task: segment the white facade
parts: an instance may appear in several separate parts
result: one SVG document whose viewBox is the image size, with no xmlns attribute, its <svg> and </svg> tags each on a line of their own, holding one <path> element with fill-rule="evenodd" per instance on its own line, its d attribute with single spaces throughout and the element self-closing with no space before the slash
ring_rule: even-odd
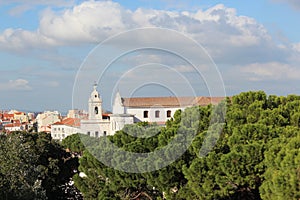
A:
<svg viewBox="0 0 300 200">
<path fill-rule="evenodd" d="M 127 113 L 126 114 L 125 109 L 122 103 L 122 99 L 119 92 L 117 92 L 115 98 L 113 106 L 113 114 L 110 115 L 110 131 L 112 135 L 116 133 L 115 132 L 120 130 L 124 128 L 125 124 L 133 124 L 134 122 L 134 115 L 129 113 Z"/>
<path fill-rule="evenodd" d="M 88 120 L 81 120 L 81 133 L 86 134 L 93 137 L 98 137 L 102 136 L 111 135 L 110 126 L 110 121 L 108 116 L 105 120 L 102 115 L 102 100 L 100 95 L 97 90 L 97 85 L 95 84 L 92 92 L 90 96 L 88 104 L 89 106 Z"/>
<path fill-rule="evenodd" d="M 77 133 L 80 133 L 80 128 L 78 127 L 74 127 L 66 125 L 55 125 L 55 124 L 51 126 L 51 137 L 56 140 L 60 140 L 60 141 L 69 136 Z"/>
<path fill-rule="evenodd" d="M 122 98 L 118 91 L 116 95 L 113 106 L 113 113 L 104 115 L 102 112 L 102 100 L 97 90 L 97 85 L 94 85 L 94 88 L 91 94 L 88 103 L 89 107 L 88 120 L 81 120 L 81 133 L 89 135 L 93 137 L 97 137 L 115 134 L 115 132 L 122 129 L 127 124 L 132 124 L 138 122 L 143 122 L 156 123 L 160 125 L 164 125 L 166 121 L 172 118 L 177 110 L 183 110 L 188 107 L 198 105 L 203 105 L 216 104 L 225 98 L 219 97 L 162 97 L 128 98 Z"/>
<path fill-rule="evenodd" d="M 163 123 L 172 118 L 175 112 L 180 109 L 182 110 L 185 108 L 179 107 L 175 107 L 177 108 L 172 107 L 168 108 L 156 107 L 142 108 L 144 107 L 138 108 L 132 108 L 128 107 L 130 108 L 124 108 L 126 109 L 126 113 L 131 114 L 135 116 L 134 121 L 135 119 L 134 123 L 142 121 L 149 122 L 154 123 L 152 122 L 159 123 Z"/>
<path fill-rule="evenodd" d="M 57 111 L 46 111 L 43 113 L 38 115 L 36 119 L 38 126 L 38 132 L 46 131 L 48 132 L 47 126 L 48 127 L 50 128 L 50 124 L 51 125 L 55 123 L 60 121 L 61 120 L 61 116 L 59 112 Z"/>
<path fill-rule="evenodd" d="M 6 131 L 12 132 L 15 131 L 21 131 L 25 130 L 25 127 L 23 125 L 19 124 L 17 125 L 13 124 L 9 124 L 4 126 Z"/>
</svg>

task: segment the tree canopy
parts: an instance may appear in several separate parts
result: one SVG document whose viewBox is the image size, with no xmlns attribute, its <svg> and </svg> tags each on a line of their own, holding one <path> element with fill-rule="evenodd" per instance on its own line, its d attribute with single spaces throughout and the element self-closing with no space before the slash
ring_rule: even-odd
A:
<svg viewBox="0 0 300 200">
<path fill-rule="evenodd" d="M 92 150 L 82 147 L 82 139 L 76 135 L 66 139 L 65 145 L 74 151 L 84 152 L 79 160 L 79 170 L 84 176 L 77 174 L 74 177 L 75 184 L 82 193 L 85 199 L 189 199 L 233 200 L 246 199 L 252 200 L 263 199 L 292 199 L 296 200 L 300 198 L 300 140 L 299 136 L 300 116 L 300 97 L 295 95 L 289 95 L 285 97 L 272 95 L 268 96 L 262 91 L 249 91 L 226 99 L 222 104 L 226 105 L 226 115 L 220 111 L 224 107 L 212 106 L 199 106 L 177 111 L 172 119 L 166 122 L 166 126 L 162 127 L 141 123 L 127 126 L 113 136 L 102 137 L 95 142 L 96 138 L 90 138 L 89 144 L 94 144 Z M 176 137 L 180 141 L 171 147 L 160 157 L 153 161 L 153 165 L 160 166 L 175 154 L 177 150 L 181 148 L 181 144 L 188 144 L 184 153 L 170 164 L 158 170 L 139 173 L 129 173 L 114 168 L 130 166 L 138 170 L 150 168 L 141 160 L 129 160 L 122 154 L 118 154 L 109 150 L 106 141 L 110 141 L 120 149 L 128 152 L 141 153 L 153 152 L 168 146 Z M 98 160 L 94 155 L 102 155 L 110 166 L 106 165 Z M 184 143 L 189 139 L 189 133 L 196 132 L 191 143 Z"/>
<path fill-rule="evenodd" d="M 68 153 L 57 143 L 52 140 L 50 134 L 40 133 L 14 132 L 8 135 L 4 134 L 0 134 L 0 195 L 1 199 L 81 199 L 81 196 L 76 188 L 70 184 L 71 178 L 75 174 L 78 167 L 78 159 L 72 157 L 70 153 Z"/>
</svg>

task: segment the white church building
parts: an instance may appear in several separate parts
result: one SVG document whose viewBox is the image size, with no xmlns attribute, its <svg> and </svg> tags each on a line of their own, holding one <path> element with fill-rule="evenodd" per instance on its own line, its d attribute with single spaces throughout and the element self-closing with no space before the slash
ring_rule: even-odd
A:
<svg viewBox="0 0 300 200">
<path fill-rule="evenodd" d="M 115 134 L 115 132 L 122 129 L 125 125 L 143 121 L 151 123 L 156 123 L 163 126 L 167 120 L 173 117 L 175 111 L 179 109 L 183 110 L 188 107 L 199 105 L 203 106 L 211 104 L 216 105 L 225 98 L 223 97 L 144 97 L 126 98 L 122 98 L 118 91 L 115 97 L 113 107 L 112 114 L 104 114 L 102 108 L 102 99 L 97 89 L 97 85 L 95 84 L 92 92 L 89 98 L 88 107 L 88 119 L 81 120 L 80 127 L 81 133 L 94 137 L 106 136 Z"/>
</svg>

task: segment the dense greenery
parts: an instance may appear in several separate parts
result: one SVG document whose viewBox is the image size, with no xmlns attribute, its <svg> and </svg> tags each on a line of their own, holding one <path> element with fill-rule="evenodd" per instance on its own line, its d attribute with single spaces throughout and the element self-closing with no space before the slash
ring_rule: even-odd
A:
<svg viewBox="0 0 300 200">
<path fill-rule="evenodd" d="M 218 106 L 191 107 L 175 113 L 174 117 L 166 123 L 166 127 L 161 127 L 143 122 L 133 125 L 128 125 L 113 136 L 102 137 L 98 139 L 78 134 L 67 137 L 61 144 L 54 142 L 49 134 L 18 132 L 0 135 L 0 199 L 82 199 L 81 195 L 76 188 L 80 190 L 85 199 L 140 199 L 187 199 L 195 200 L 199 199 L 230 200 L 248 199 L 279 200 L 283 199 L 300 200 L 300 96 L 290 95 L 286 97 L 268 96 L 262 91 L 257 92 L 246 92 L 228 99 Z M 141 153 L 146 158 L 128 158 L 124 152 Z M 155 152 L 163 149 L 166 150 L 153 160 L 147 153 Z M 120 170 L 129 168 L 142 173 L 131 173 Z M 109 148 L 112 143 L 118 147 L 119 151 L 113 151 Z M 181 148 L 186 149 L 181 156 L 176 156 Z M 226 116 L 221 112 L 224 108 L 226 102 Z M 175 160 L 171 164 L 163 166 L 169 160 Z M 159 167 L 165 166 L 158 170 L 153 170 L 153 166 Z M 65 152 L 66 147 L 72 152 Z M 73 179 L 74 185 L 70 184 Z"/>
<path fill-rule="evenodd" d="M 300 199 L 300 133 L 299 129 L 300 123 L 300 96 L 290 95 L 286 97 L 268 96 L 262 91 L 256 92 L 246 92 L 226 100 L 227 104 L 227 111 L 224 126 L 212 123 L 215 118 L 221 118 L 225 116 L 212 116 L 213 106 L 187 108 L 184 112 L 178 111 L 173 118 L 168 122 L 165 128 L 150 126 L 144 123 L 128 126 L 113 136 L 102 138 L 93 146 L 95 151 L 84 150 L 81 143 L 78 150 L 79 139 L 78 135 L 68 137 L 66 144 L 71 150 L 83 152 L 83 156 L 79 159 L 80 165 L 78 169 L 87 176 L 74 175 L 75 184 L 87 199 L 203 199 L 233 200 L 238 199 L 264 199 L 268 200 L 279 199 Z M 172 164 L 156 171 L 140 173 L 126 173 L 106 166 L 95 158 L 92 154 L 96 152 L 103 155 L 116 166 L 122 165 L 136 167 L 136 169 L 145 168 L 144 163 L 133 160 L 126 160 L 123 156 L 117 158 L 115 152 L 109 152 L 105 140 L 108 139 L 120 148 L 127 151 L 141 153 L 150 152 L 165 147 L 178 133 L 183 128 L 192 129 L 198 131 L 196 136 L 186 152 Z M 170 156 L 172 156 L 172 152 L 154 161 L 158 165 Z M 146 134 L 154 135 L 151 137 L 135 137 Z M 206 151 L 207 155 L 203 156 L 202 151 Z M 209 145 L 214 147 L 209 149 Z"/>
<path fill-rule="evenodd" d="M 42 133 L 37 133 L 15 132 L 7 135 L 5 134 L 0 134 L 0 199 L 10 199 L 14 200 L 21 199 L 81 199 L 79 192 L 75 187 L 69 184 L 70 181 L 75 172 L 78 167 L 78 159 L 72 157 L 70 153 L 68 153 L 58 144 L 53 141 L 50 134 Z"/>
</svg>

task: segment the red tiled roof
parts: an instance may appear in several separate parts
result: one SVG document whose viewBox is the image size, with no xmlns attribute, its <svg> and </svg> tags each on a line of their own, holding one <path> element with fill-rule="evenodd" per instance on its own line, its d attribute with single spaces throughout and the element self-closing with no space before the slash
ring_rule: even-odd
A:
<svg viewBox="0 0 300 200">
<path fill-rule="evenodd" d="M 61 121 L 62 122 L 57 122 L 52 125 L 64 125 L 76 127 L 80 127 L 80 119 L 76 118 L 67 118 Z"/>
<path fill-rule="evenodd" d="M 13 123 L 9 124 L 5 124 L 4 127 L 8 128 L 9 127 L 19 127 L 23 124 L 19 123 Z"/>
<path fill-rule="evenodd" d="M 215 105 L 219 103 L 221 101 L 225 99 L 225 97 L 136 97 L 134 98 L 122 98 L 123 104 L 126 107 L 183 107 L 200 105 L 203 106 L 211 104 Z"/>
<path fill-rule="evenodd" d="M 12 114 L 4 113 L 3 116 L 3 118 L 7 118 L 6 119 L 10 118 L 10 119 L 14 118 L 14 114 Z"/>
<path fill-rule="evenodd" d="M 25 115 L 25 113 L 21 112 L 16 112 L 13 114 L 18 115 Z"/>
<path fill-rule="evenodd" d="M 111 116 L 110 115 L 109 113 L 103 113 L 102 116 L 107 117 Z"/>
</svg>

